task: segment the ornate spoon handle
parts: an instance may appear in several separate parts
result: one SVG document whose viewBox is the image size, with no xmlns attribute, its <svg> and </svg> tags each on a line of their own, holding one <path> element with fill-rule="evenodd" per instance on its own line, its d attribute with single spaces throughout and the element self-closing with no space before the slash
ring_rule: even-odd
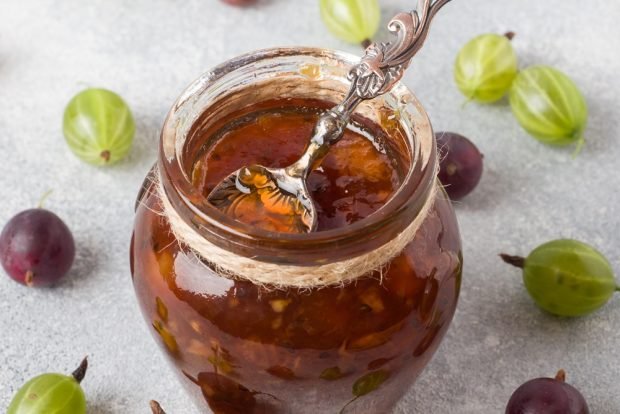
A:
<svg viewBox="0 0 620 414">
<path fill-rule="evenodd" d="M 398 37 L 390 42 L 373 43 L 366 49 L 364 57 L 350 71 L 348 77 L 352 84 L 351 88 L 343 103 L 334 109 L 346 116 L 351 114 L 360 101 L 372 99 L 389 91 L 402 77 L 415 55 L 422 47 L 427 37 L 432 19 L 440 8 L 452 0 L 418 0 L 418 6 L 416 10 L 400 13 L 393 18 L 388 25 L 388 30 Z"/>
<path fill-rule="evenodd" d="M 366 50 L 359 63 L 352 67 L 347 78 L 351 81 L 351 87 L 342 103 L 322 115 L 314 129 L 310 144 L 301 158 L 294 164 L 286 168 L 286 173 L 292 176 L 304 178 L 314 166 L 318 165 L 331 146 L 341 138 L 351 115 L 360 102 L 374 98 L 387 92 L 400 80 L 415 54 L 421 49 L 427 37 L 432 19 L 439 9 L 452 0 L 418 0 L 418 8 L 408 13 L 404 12 L 397 15 L 390 21 L 388 28 L 397 38 L 389 42 L 373 43 Z"/>
</svg>

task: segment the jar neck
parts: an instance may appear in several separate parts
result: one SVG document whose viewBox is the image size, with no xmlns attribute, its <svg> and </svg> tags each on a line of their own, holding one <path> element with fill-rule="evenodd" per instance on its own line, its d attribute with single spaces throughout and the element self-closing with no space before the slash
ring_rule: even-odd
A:
<svg viewBox="0 0 620 414">
<path fill-rule="evenodd" d="M 407 142 L 399 143 L 407 148 L 410 164 L 399 188 L 389 201 L 375 213 L 346 227 L 306 234 L 275 233 L 260 229 L 234 220 L 210 205 L 200 190 L 193 186 L 188 168 L 187 149 L 192 143 L 190 133 L 197 122 L 216 123 L 251 99 L 260 101 L 276 96 L 321 98 L 336 103 L 348 88 L 346 77 L 349 68 L 358 58 L 343 53 L 317 49 L 270 49 L 239 57 L 219 66 L 190 85 L 177 101 L 166 118 L 161 137 L 160 157 L 158 163 L 162 188 L 171 206 L 195 232 L 217 246 L 239 255 L 264 262 L 313 266 L 360 256 L 381 247 L 399 235 L 420 213 L 435 185 L 437 155 L 432 129 L 427 116 L 418 101 L 403 85 L 397 85 L 392 92 L 360 106 L 358 110 L 361 115 L 380 124 L 380 117 L 388 110 L 400 114 L 399 126 L 405 133 Z M 319 68 L 321 76 L 308 78 L 304 69 L 313 65 Z"/>
</svg>

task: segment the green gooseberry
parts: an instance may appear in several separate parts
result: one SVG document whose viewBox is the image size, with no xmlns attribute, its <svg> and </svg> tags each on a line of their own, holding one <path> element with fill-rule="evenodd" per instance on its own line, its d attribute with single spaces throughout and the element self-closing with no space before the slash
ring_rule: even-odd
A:
<svg viewBox="0 0 620 414">
<path fill-rule="evenodd" d="M 127 155 L 132 145 L 135 129 L 134 119 L 128 106 L 119 95 L 106 89 L 90 88 L 79 93 L 71 99 L 65 110 L 63 120 L 63 130 L 66 141 L 70 149 L 83 161 L 96 165 L 107 165 L 117 162 Z"/>
<path fill-rule="evenodd" d="M 515 34 L 507 33 L 506 35 L 490 34 L 485 34 L 475 37 L 463 46 L 457 56 L 454 69 L 454 78 L 457 86 L 467 99 L 485 103 L 495 102 L 503 97 L 508 91 L 518 71 L 517 57 L 510 40 Z"/>
<path fill-rule="evenodd" d="M 582 316 L 590 313 L 600 308 L 607 303 L 614 293 L 620 289 L 615 281 L 613 271 L 610 264 L 602 254 L 592 247 L 579 241 L 567 239 L 561 239 L 545 243 L 533 250 L 526 258 L 501 254 L 501 258 L 507 263 L 523 269 L 523 277 L 524 283 L 529 293 L 539 307 L 553 314 L 561 316 Z"/>
<path fill-rule="evenodd" d="M 509 94 L 511 108 L 520 125 L 531 135 L 540 141 L 547 144 L 561 146 L 577 143 L 579 149 L 584 141 L 583 134 L 587 124 L 588 110 L 585 99 L 573 81 L 567 76 L 558 70 L 548 66 L 532 66 L 520 72 L 514 81 Z"/>
<path fill-rule="evenodd" d="M 78 368 L 69 376 L 61 374 L 51 373 L 43 374 L 32 379 L 22 386 L 13 398 L 8 408 L 7 414 L 86 414 L 86 399 L 80 384 L 84 377 L 88 366 L 87 359 L 84 359 Z"/>
<path fill-rule="evenodd" d="M 319 4 L 321 16 L 325 24 L 332 34 L 341 39 L 351 43 L 362 44 L 367 47 L 379 28 L 381 13 L 378 0 L 320 0 Z"/>
</svg>

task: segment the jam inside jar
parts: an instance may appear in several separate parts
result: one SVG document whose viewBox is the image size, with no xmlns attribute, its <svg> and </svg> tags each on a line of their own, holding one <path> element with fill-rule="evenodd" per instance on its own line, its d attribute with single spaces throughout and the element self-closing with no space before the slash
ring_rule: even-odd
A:
<svg viewBox="0 0 620 414">
<path fill-rule="evenodd" d="M 459 232 L 452 207 L 441 190 L 412 241 L 393 260 L 348 284 L 310 288 L 260 286 L 242 278 L 221 274 L 208 257 L 199 258 L 190 246 L 178 241 L 163 211 L 162 191 L 148 178 L 138 202 L 131 252 L 133 282 L 141 309 L 157 341 L 202 412 L 227 413 L 389 413 L 431 359 L 453 317 L 459 292 L 462 260 Z M 278 226 L 249 209 L 235 212 L 237 221 L 207 205 L 206 196 L 224 177 L 243 166 L 257 163 L 270 167 L 283 167 L 295 161 L 302 153 L 320 112 L 333 105 L 346 89 L 346 69 L 355 57 L 318 49 L 274 49 L 240 57 L 221 66 L 189 87 L 172 109 L 162 132 L 158 179 L 175 211 L 209 241 L 237 254 L 266 262 L 307 266 L 344 259 L 374 250 L 392 239 L 418 215 L 428 187 L 435 185 L 436 150 L 433 135 L 426 115 L 410 92 L 400 84 L 393 92 L 361 107 L 345 134 L 308 179 L 308 187 L 318 208 L 318 231 L 311 234 L 283 234 Z"/>
<path fill-rule="evenodd" d="M 192 184 L 206 196 L 229 174 L 245 166 L 257 164 L 274 168 L 281 168 L 291 165 L 300 157 L 306 146 L 321 112 L 333 105 L 318 101 L 288 99 L 263 102 L 258 109 L 251 107 L 245 108 L 242 114 L 234 114 L 232 123 L 206 138 L 196 140 L 202 142 L 212 141 L 214 145 L 203 149 L 192 168 Z M 327 230 L 345 226 L 368 216 L 385 204 L 398 187 L 403 175 L 402 169 L 406 162 L 406 154 L 401 154 L 382 143 L 389 143 L 388 139 L 380 136 L 380 128 L 369 128 L 354 119 L 340 141 L 334 145 L 319 167 L 308 176 L 307 185 L 317 208 L 318 231 Z M 267 230 L 279 232 L 302 232 L 279 216 L 272 217 L 263 210 L 278 208 L 277 201 L 272 201 L 271 194 L 250 194 L 247 201 L 233 203 L 225 213 L 238 220 Z M 194 131 L 203 135 L 204 131 Z"/>
</svg>

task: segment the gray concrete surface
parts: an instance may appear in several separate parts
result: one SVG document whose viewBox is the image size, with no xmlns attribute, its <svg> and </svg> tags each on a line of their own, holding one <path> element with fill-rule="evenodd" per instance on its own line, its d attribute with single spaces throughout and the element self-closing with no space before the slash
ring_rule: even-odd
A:
<svg viewBox="0 0 620 414">
<path fill-rule="evenodd" d="M 75 233 L 79 256 L 70 277 L 54 289 L 30 290 L 0 276 L 0 411 L 7 406 L 13 393 L 27 378 L 44 371 L 70 371 L 84 355 L 90 356 L 91 370 L 83 384 L 89 400 L 89 414 L 146 413 L 148 400 L 158 398 L 171 414 L 195 413 L 150 337 L 135 300 L 129 274 L 128 253 L 135 194 L 155 156 L 159 129 L 169 106 L 188 83 L 211 66 L 245 51 L 279 45 L 307 45 L 361 51 L 330 36 L 320 20 L 316 0 L 264 0 L 259 6 L 244 10 L 228 7 L 215 0 L 1 0 L 0 11 L 0 224 L 22 209 L 33 206 L 44 191 L 55 190 L 46 205 L 65 219 Z M 477 191 L 457 206 L 466 260 L 461 298 L 456 318 L 436 357 L 397 409 L 396 413 L 471 414 L 501 413 L 514 387 L 532 377 L 553 375 L 560 366 L 568 370 L 568 380 L 583 391 L 594 414 L 620 413 L 620 295 L 595 315 L 567 321 L 544 314 L 535 307 L 522 286 L 518 272 L 503 265 L 496 256 L 499 251 L 524 254 L 541 242 L 560 237 L 573 237 L 592 243 L 604 252 L 620 274 L 620 192 L 618 131 L 620 127 L 620 59 L 616 53 L 620 36 L 620 2 L 608 0 L 455 0 L 438 18 L 428 43 L 405 79 L 429 111 L 436 130 L 456 130 L 472 138 L 485 154 L 485 174 Z M 458 48 L 472 36 L 485 32 L 502 32 L 510 29 L 518 33 L 514 41 L 523 66 L 535 63 L 551 64 L 565 71 L 579 84 L 589 103 L 591 116 L 586 145 L 579 157 L 572 160 L 571 151 L 547 148 L 523 133 L 505 104 L 460 107 L 463 100 L 452 82 L 452 65 Z M 118 92 L 130 103 L 137 121 L 136 144 L 129 158 L 111 169 L 97 169 L 81 163 L 65 146 L 60 127 L 63 108 L 73 94 L 87 86 L 102 86 Z M 385 19 L 397 10 L 412 7 L 414 0 L 382 0 Z"/>
</svg>

